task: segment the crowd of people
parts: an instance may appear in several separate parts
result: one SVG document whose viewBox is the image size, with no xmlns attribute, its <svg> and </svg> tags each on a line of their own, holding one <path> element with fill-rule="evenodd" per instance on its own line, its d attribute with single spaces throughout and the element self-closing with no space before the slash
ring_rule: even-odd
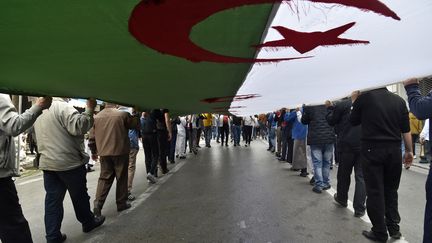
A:
<svg viewBox="0 0 432 243">
<path fill-rule="evenodd" d="M 352 170 L 355 174 L 354 217 L 362 217 L 367 212 L 373 226 L 371 230 L 362 232 L 370 240 L 384 242 L 390 237 L 398 239 L 402 236 L 399 229 L 400 216 L 398 210 L 398 190 L 402 169 L 402 161 L 408 169 L 414 158 L 413 140 L 419 136 L 422 143 L 429 143 L 429 125 L 427 121 L 423 130 L 417 126 L 416 133 L 411 134 L 412 124 L 405 100 L 383 88 L 361 93 L 353 92 L 351 96 L 336 102 L 326 101 L 324 105 L 305 106 L 294 109 L 282 109 L 269 113 L 242 117 L 233 115 L 205 113 L 171 117 L 168 109 L 153 109 L 142 112 L 137 109 L 126 111 L 111 103 L 106 103 L 101 111 L 95 113 L 96 101 L 89 98 L 85 111 L 80 113 L 63 98 L 38 98 L 33 106 L 22 114 L 17 113 L 8 95 L 0 94 L 0 206 L 0 238 L 2 242 L 32 242 L 29 226 L 22 212 L 12 177 L 19 175 L 12 137 L 30 129 L 33 148 L 37 148 L 39 167 L 43 172 L 45 195 L 45 226 L 47 242 L 64 242 L 67 236 L 60 231 L 63 218 L 63 201 L 67 191 L 70 195 L 77 220 L 81 223 L 83 232 L 89 232 L 103 224 L 105 220 L 102 210 L 111 187 L 116 179 L 116 205 L 119 212 L 129 209 L 135 197 L 132 192 L 137 158 L 141 142 L 144 152 L 147 179 L 150 184 L 156 184 L 160 175 L 169 173 L 168 164 L 198 154 L 202 137 L 207 148 L 211 148 L 211 140 L 215 140 L 219 146 L 251 146 L 251 141 L 260 138 L 268 142 L 268 151 L 274 153 L 279 161 L 290 163 L 292 171 L 299 171 L 301 177 L 311 176 L 312 192 L 320 193 L 331 188 L 330 171 L 334 165 L 338 165 L 335 200 L 341 207 L 347 207 Z M 432 114 L 432 94 L 425 97 L 420 96 L 417 78 L 405 81 L 411 113 L 421 119 L 431 118 Z M 432 242 L 432 176 L 429 172 L 426 188 L 427 202 L 424 227 L 424 242 Z M 100 172 L 92 211 L 87 190 L 86 173 L 92 170 L 89 161 L 100 161 Z"/>
</svg>

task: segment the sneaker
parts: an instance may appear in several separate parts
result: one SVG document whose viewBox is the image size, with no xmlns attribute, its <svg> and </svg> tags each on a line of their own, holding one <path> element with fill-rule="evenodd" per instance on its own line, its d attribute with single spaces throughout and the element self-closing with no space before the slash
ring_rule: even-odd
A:
<svg viewBox="0 0 432 243">
<path fill-rule="evenodd" d="M 307 172 L 302 172 L 298 175 L 302 177 L 306 177 L 310 174 Z"/>
<path fill-rule="evenodd" d="M 319 194 L 322 193 L 322 189 L 320 187 L 316 186 L 314 186 L 312 190 L 314 192 Z"/>
<path fill-rule="evenodd" d="M 154 184 L 158 181 L 157 180 L 152 174 L 148 173 L 147 176 L 148 181 L 153 184 Z"/>
<path fill-rule="evenodd" d="M 365 211 L 357 211 L 354 213 L 354 217 L 360 218 L 364 216 L 365 215 Z"/>
<path fill-rule="evenodd" d="M 131 208 L 131 204 L 130 203 L 126 203 L 126 204 L 122 206 L 117 208 L 117 211 L 120 212 L 121 212 L 130 208 Z"/>
<path fill-rule="evenodd" d="M 337 204 L 338 202 L 338 206 L 339 205 L 346 208 L 348 205 L 346 204 L 348 203 L 341 200 L 337 197 L 337 193 L 335 194 L 334 195 L 334 199 Z M 363 213 L 364 215 L 364 212 Z"/>
<path fill-rule="evenodd" d="M 105 219 L 105 217 L 103 216 L 97 216 L 99 217 L 94 217 L 94 219 L 90 224 L 84 225 L 82 227 L 83 232 L 86 233 L 87 233 L 100 226 L 104 223 Z"/>
<path fill-rule="evenodd" d="M 315 184 L 315 180 L 314 177 L 312 177 L 309 182 L 311 184 L 309 185 L 314 185 Z"/>
<path fill-rule="evenodd" d="M 131 201 L 135 200 L 136 198 L 133 194 L 129 193 L 128 194 L 128 200 Z"/>
<path fill-rule="evenodd" d="M 402 235 L 400 232 L 401 231 L 390 231 L 389 229 L 389 234 L 391 238 L 396 239 L 401 239 Z"/>
<path fill-rule="evenodd" d="M 323 186 L 322 190 L 328 190 L 332 187 L 329 185 L 328 185 L 324 187 Z"/>
</svg>

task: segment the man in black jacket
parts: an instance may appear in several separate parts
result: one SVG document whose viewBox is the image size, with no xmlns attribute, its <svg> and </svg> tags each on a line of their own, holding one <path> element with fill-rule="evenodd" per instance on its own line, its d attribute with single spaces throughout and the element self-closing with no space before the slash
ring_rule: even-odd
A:
<svg viewBox="0 0 432 243">
<path fill-rule="evenodd" d="M 366 187 L 367 197 L 367 211 L 373 226 L 371 231 L 363 231 L 363 235 L 367 238 L 374 241 L 386 242 L 388 238 L 387 230 L 391 237 L 397 239 L 401 238 L 400 227 L 399 229 L 400 216 L 398 210 L 398 191 L 401 176 L 402 166 L 401 141 L 401 135 L 403 136 L 405 145 L 404 163 L 409 166 L 412 162 L 413 158 L 408 112 L 405 101 L 398 96 L 390 92 L 385 88 L 380 88 L 365 93 L 359 96 L 359 92 L 353 92 L 352 97 L 353 104 L 350 119 L 352 125 L 362 125 L 361 136 L 361 150 L 363 170 Z"/>
<path fill-rule="evenodd" d="M 360 144 L 361 126 L 352 126 L 349 120 L 352 103 L 350 99 L 346 98 L 335 104 L 329 101 L 326 101 L 326 105 L 328 113 L 326 117 L 328 124 L 335 127 L 335 131 L 337 135 L 337 143 L 336 143 L 339 161 L 339 165 L 337 175 L 337 194 L 334 195 L 334 200 L 342 206 L 347 208 L 348 193 L 350 185 L 352 169 L 354 168 L 356 184 L 353 204 L 355 212 L 354 216 L 361 217 L 365 214 L 365 202 L 366 198 L 365 183 L 364 181 L 360 158 Z"/>
<path fill-rule="evenodd" d="M 301 122 L 308 125 L 308 129 L 307 144 L 310 145 L 311 150 L 311 154 L 314 170 L 315 185 L 312 190 L 317 193 L 321 193 L 323 190 L 327 190 L 331 188 L 329 175 L 330 173 L 330 166 L 333 155 L 335 136 L 334 129 L 330 126 L 328 124 L 326 120 L 327 110 L 324 105 L 317 106 L 308 106 L 304 107 Z"/>
</svg>

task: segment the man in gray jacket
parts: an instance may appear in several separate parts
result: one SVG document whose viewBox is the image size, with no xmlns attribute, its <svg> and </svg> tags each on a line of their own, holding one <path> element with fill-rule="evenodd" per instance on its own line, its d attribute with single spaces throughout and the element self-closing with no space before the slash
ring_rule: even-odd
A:
<svg viewBox="0 0 432 243">
<path fill-rule="evenodd" d="M 86 169 L 85 164 L 90 160 L 84 149 L 84 136 L 90 129 L 93 125 L 93 112 L 97 102 L 93 99 L 88 99 L 87 104 L 86 111 L 80 114 L 74 107 L 61 98 L 54 98 L 53 103 L 49 110 L 43 112 L 43 113 L 35 124 L 35 131 L 40 154 L 40 169 L 43 170 L 44 185 L 46 193 L 45 202 L 45 225 L 47 242 L 62 242 L 66 240 L 66 235 L 60 232 L 63 215 L 63 201 L 67 190 L 68 191 L 72 201 L 76 217 L 81 224 L 83 232 L 89 232 L 95 228 L 103 224 L 105 217 L 95 217 L 90 208 L 89 196 L 87 192 Z"/>
<path fill-rule="evenodd" d="M 31 234 L 28 223 L 23 214 L 19 201 L 15 185 L 11 177 L 19 175 L 19 166 L 16 162 L 13 136 L 16 136 L 28 129 L 42 112 L 42 110 L 50 107 L 51 103 L 51 98 L 38 98 L 35 105 L 20 115 L 16 111 L 9 96 L 5 94 L 0 94 L 0 183 L 0 241 L 4 243 L 27 243 L 32 242 Z"/>
</svg>

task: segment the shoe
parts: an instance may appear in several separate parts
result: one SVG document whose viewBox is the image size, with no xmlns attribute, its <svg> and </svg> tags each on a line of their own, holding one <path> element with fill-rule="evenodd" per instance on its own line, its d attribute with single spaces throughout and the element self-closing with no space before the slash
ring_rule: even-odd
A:
<svg viewBox="0 0 432 243">
<path fill-rule="evenodd" d="M 95 216 L 96 217 L 100 217 L 101 215 L 101 208 L 97 207 L 94 207 L 93 212 L 93 213 Z"/>
<path fill-rule="evenodd" d="M 87 169 L 87 173 L 89 173 L 95 171 L 95 170 L 90 167 L 87 167 L 86 171 Z"/>
<path fill-rule="evenodd" d="M 148 173 L 147 176 L 148 181 L 153 184 L 154 184 L 158 181 L 157 180 L 152 174 Z"/>
<path fill-rule="evenodd" d="M 227 147 L 228 147 L 228 144 L 224 145 Z"/>
<path fill-rule="evenodd" d="M 196 156 L 197 154 L 197 150 L 194 150 L 193 152 Z"/>
<path fill-rule="evenodd" d="M 130 203 L 126 203 L 124 206 L 120 207 L 117 208 L 117 211 L 120 212 L 128 209 L 131 208 L 131 204 Z"/>
<path fill-rule="evenodd" d="M 267 151 L 271 151 L 271 147 L 267 149 Z"/>
<path fill-rule="evenodd" d="M 217 141 L 215 142 L 219 143 L 221 142 Z"/>
<path fill-rule="evenodd" d="M 330 168 L 330 170 L 333 170 L 333 165 L 331 165 Z"/>
<path fill-rule="evenodd" d="M 248 147 L 247 143 L 246 145 L 245 143 L 245 147 Z"/>
<path fill-rule="evenodd" d="M 61 237 L 57 239 L 53 240 L 47 240 L 47 243 L 61 243 L 65 241 L 66 241 L 67 237 L 66 234 L 62 233 L 61 232 Z"/>
<path fill-rule="evenodd" d="M 415 159 L 418 157 L 415 155 L 412 157 Z"/>
<path fill-rule="evenodd" d="M 300 171 L 300 169 L 298 169 L 290 168 L 290 171 Z"/>
<path fill-rule="evenodd" d="M 170 162 L 171 164 L 175 164 L 175 161 L 174 160 L 170 160 Z"/>
<path fill-rule="evenodd" d="M 329 185 L 328 185 L 324 187 L 323 186 L 322 190 L 328 190 L 332 187 Z"/>
<path fill-rule="evenodd" d="M 281 157 L 281 154 L 278 152 L 276 152 L 275 156 L 276 154 L 276 157 Z"/>
<path fill-rule="evenodd" d="M 302 172 L 298 175 L 302 177 L 306 177 L 310 174 L 307 172 Z"/>
<path fill-rule="evenodd" d="M 94 217 L 94 218 L 93 222 L 87 225 L 83 225 L 82 228 L 83 232 L 86 233 L 87 233 L 100 226 L 105 222 L 105 217 L 103 216 L 97 216 L 99 217 Z"/>
<path fill-rule="evenodd" d="M 179 159 L 186 159 L 186 156 L 180 156 Z"/>
<path fill-rule="evenodd" d="M 179 154 L 176 154 L 176 158 L 179 158 Z"/>
<path fill-rule="evenodd" d="M 132 201 L 136 199 L 136 197 L 130 193 L 128 193 L 128 201 Z"/>
<path fill-rule="evenodd" d="M 396 239 L 401 239 L 402 235 L 400 232 L 401 231 L 393 231 L 389 230 L 389 234 L 391 238 Z"/>
<path fill-rule="evenodd" d="M 278 160 L 278 161 L 282 162 L 285 161 L 283 158 L 279 157 Z"/>
<path fill-rule="evenodd" d="M 167 174 L 169 171 L 169 169 L 162 169 L 162 174 Z"/>
<path fill-rule="evenodd" d="M 364 236 L 368 239 L 372 241 L 379 242 L 383 242 L 383 243 L 387 241 L 387 238 L 378 238 L 374 232 L 372 231 L 363 231 L 362 234 Z"/>
<path fill-rule="evenodd" d="M 314 185 L 315 184 L 315 180 L 314 177 L 312 177 L 309 182 L 311 184 L 309 185 Z"/>
<path fill-rule="evenodd" d="M 334 194 L 334 198 L 335 202 L 336 202 L 341 206 L 346 208 L 348 205 L 346 204 L 348 203 L 343 201 L 339 199 L 338 200 L 337 194 L 338 193 Z M 363 214 L 364 216 L 364 211 Z"/>
<path fill-rule="evenodd" d="M 360 218 L 364 216 L 365 215 L 365 211 L 357 211 L 354 213 L 354 217 Z"/>
<path fill-rule="evenodd" d="M 322 193 L 322 189 L 320 187 L 314 186 L 312 190 L 314 192 L 319 194 Z"/>
</svg>

